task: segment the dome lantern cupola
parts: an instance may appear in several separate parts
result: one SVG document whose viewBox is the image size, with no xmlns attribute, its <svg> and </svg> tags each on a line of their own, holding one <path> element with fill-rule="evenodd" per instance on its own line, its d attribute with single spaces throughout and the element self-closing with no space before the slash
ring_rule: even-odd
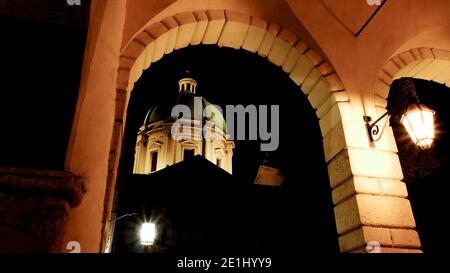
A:
<svg viewBox="0 0 450 273">
<path fill-rule="evenodd" d="M 184 78 L 180 80 L 179 81 L 179 92 L 182 93 L 186 92 L 189 93 L 195 94 L 196 90 L 197 83 L 194 79 L 190 78 Z"/>
</svg>

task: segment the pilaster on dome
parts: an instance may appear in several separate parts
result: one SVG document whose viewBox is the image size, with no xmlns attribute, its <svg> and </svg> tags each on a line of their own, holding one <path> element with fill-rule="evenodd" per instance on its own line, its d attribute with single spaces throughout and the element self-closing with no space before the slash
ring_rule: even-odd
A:
<svg viewBox="0 0 450 273">
<path fill-rule="evenodd" d="M 179 81 L 179 91 L 180 93 L 184 93 L 185 92 L 194 94 L 196 93 L 196 89 L 197 83 L 193 78 L 184 78 L 180 80 Z"/>
</svg>

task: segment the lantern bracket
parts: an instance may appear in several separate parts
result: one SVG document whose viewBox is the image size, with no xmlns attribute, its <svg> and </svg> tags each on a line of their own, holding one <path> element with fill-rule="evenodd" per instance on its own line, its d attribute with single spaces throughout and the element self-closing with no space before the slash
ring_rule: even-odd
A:
<svg viewBox="0 0 450 273">
<path fill-rule="evenodd" d="M 373 143 L 377 141 L 381 138 L 386 126 L 389 121 L 391 116 L 396 117 L 402 115 L 402 119 L 408 116 L 408 112 L 413 113 L 418 110 L 409 108 L 412 106 L 420 111 L 422 116 L 424 111 L 432 112 L 434 116 L 434 111 L 421 104 L 412 78 L 406 78 L 398 82 L 399 88 L 402 92 L 400 97 L 393 102 L 396 106 L 396 108 L 390 108 L 389 102 L 387 106 L 387 111 L 373 122 L 371 117 L 364 115 L 363 117 L 370 142 Z M 427 142 L 421 143 L 417 142 L 417 136 L 411 134 L 416 134 L 414 128 L 406 128 L 416 145 L 422 147 L 429 146 L 430 138 L 432 143 L 432 137 L 426 137 Z M 425 125 L 423 115 L 421 127 L 434 126 L 433 124 L 429 125 Z M 378 124 L 387 116 L 382 126 Z M 434 131 L 428 134 L 430 135 L 434 135 Z M 407 126 L 412 127 L 411 123 Z"/>
<path fill-rule="evenodd" d="M 128 216 L 137 216 L 140 214 L 136 213 L 132 212 L 134 213 L 128 213 L 115 218 L 108 221 L 108 222 L 112 223 L 110 222 L 116 222 L 116 221 Z"/>
<path fill-rule="evenodd" d="M 363 117 L 366 124 L 367 131 L 371 142 L 375 142 L 379 140 L 381 137 L 387 124 L 390 117 L 390 112 L 386 111 L 383 115 L 378 118 L 378 119 L 371 123 L 372 119 L 370 116 L 365 116 Z M 386 117 L 387 115 L 387 118 L 381 128 L 378 124 L 381 120 Z"/>
</svg>

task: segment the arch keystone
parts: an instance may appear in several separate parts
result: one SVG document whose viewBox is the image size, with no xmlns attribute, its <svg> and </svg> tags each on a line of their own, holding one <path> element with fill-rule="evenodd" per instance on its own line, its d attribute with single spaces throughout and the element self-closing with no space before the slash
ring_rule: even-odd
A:
<svg viewBox="0 0 450 273">
<path fill-rule="evenodd" d="M 165 52 L 163 53 L 167 54 L 171 53 L 174 50 L 176 43 L 178 31 L 178 24 L 174 17 L 170 16 L 165 18 L 160 22 L 165 25 L 168 30 L 167 33 L 167 38 Z"/>
<path fill-rule="evenodd" d="M 258 53 L 260 56 L 267 57 L 278 33 L 280 31 L 280 27 L 277 24 L 270 22 L 268 29 L 265 33 L 264 37 L 258 50 Z"/>
<path fill-rule="evenodd" d="M 174 17 L 177 22 L 178 22 L 179 26 L 178 34 L 174 48 L 177 49 L 183 48 L 188 46 L 192 39 L 196 29 L 197 24 L 196 20 L 194 16 L 191 12 L 183 12 L 185 13 L 176 14 Z"/>
<path fill-rule="evenodd" d="M 251 19 L 250 25 L 247 32 L 246 36 L 242 45 L 242 48 L 253 53 L 257 52 L 264 38 L 268 22 L 258 17 L 252 16 Z"/>
<path fill-rule="evenodd" d="M 237 49 L 241 48 L 248 30 L 250 21 L 250 16 L 244 15 L 236 12 L 230 11 L 225 11 L 226 18 L 227 20 L 224 26 L 219 40 L 218 45 L 221 46 L 229 47 Z"/>
<path fill-rule="evenodd" d="M 192 45 L 196 45 L 200 44 L 203 38 L 207 28 L 208 24 L 208 18 L 205 12 L 203 11 L 197 11 L 193 13 L 193 14 L 197 22 L 194 33 L 193 32 L 192 38 L 190 44 Z"/>
<path fill-rule="evenodd" d="M 204 44 L 217 44 L 226 20 L 224 11 L 222 10 L 208 10 L 207 9 L 206 14 L 207 15 L 209 20 L 208 23 L 202 42 Z"/>
</svg>

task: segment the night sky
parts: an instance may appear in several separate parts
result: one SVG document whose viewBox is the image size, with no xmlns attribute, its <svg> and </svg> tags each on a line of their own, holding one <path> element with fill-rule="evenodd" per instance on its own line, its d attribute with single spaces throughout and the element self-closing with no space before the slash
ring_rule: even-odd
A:
<svg viewBox="0 0 450 273">
<path fill-rule="evenodd" d="M 87 32 L 88 29 L 8 16 L 0 14 L 0 25 L 9 27 L 2 27 L 2 38 L 0 44 L 1 70 L 0 127 L 0 166 L 9 166 L 58 170 L 63 170 L 67 146 L 77 99 Z"/>
</svg>

